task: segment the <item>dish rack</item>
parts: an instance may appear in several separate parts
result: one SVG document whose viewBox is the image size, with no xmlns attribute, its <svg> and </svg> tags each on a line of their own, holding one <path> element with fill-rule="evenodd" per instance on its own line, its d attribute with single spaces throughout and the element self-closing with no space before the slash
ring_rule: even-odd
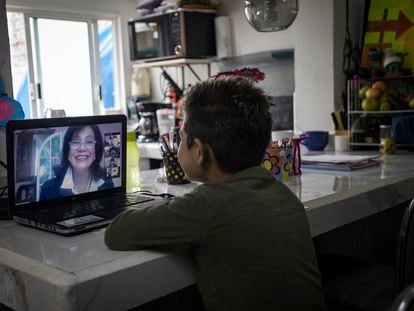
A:
<svg viewBox="0 0 414 311">
<path fill-rule="evenodd" d="M 398 77 L 391 77 L 371 79 L 353 79 L 347 81 L 348 114 L 347 121 L 348 123 L 350 147 L 353 150 L 365 150 L 374 149 L 378 150 L 380 141 L 379 136 L 379 131 L 380 125 L 391 125 L 393 118 L 404 115 L 414 115 L 414 109 L 410 109 L 408 105 L 404 103 L 403 99 L 410 95 L 414 95 L 414 76 L 400 76 Z M 392 93 L 393 104 L 391 110 L 384 110 L 364 111 L 362 107 L 363 98 L 360 94 L 360 90 L 365 86 L 370 86 L 377 81 L 382 81 L 390 94 Z M 397 149 L 414 149 L 414 145 L 404 144 L 397 144 Z"/>
</svg>

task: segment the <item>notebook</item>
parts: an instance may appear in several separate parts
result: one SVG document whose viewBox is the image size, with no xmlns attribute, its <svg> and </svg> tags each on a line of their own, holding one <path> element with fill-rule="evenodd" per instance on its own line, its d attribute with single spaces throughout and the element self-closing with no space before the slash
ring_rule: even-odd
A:
<svg viewBox="0 0 414 311">
<path fill-rule="evenodd" d="M 122 115 L 75 117 L 44 119 L 18 120 L 9 121 L 6 126 L 7 157 L 8 163 L 7 173 L 8 183 L 9 209 L 14 220 L 21 224 L 64 235 L 74 235 L 107 225 L 117 215 L 131 207 L 144 207 L 165 202 L 169 196 L 153 196 L 149 194 L 126 193 L 126 117 Z"/>
<path fill-rule="evenodd" d="M 304 168 L 326 170 L 349 171 L 360 169 L 373 166 L 378 166 L 380 162 L 377 155 L 349 155 L 327 154 L 317 154 L 313 155 L 303 155 L 301 159 L 301 167 Z"/>
</svg>

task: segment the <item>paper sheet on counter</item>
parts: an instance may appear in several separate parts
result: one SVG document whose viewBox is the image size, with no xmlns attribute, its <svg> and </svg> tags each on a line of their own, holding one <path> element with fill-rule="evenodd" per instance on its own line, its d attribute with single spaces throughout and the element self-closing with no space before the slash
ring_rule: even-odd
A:
<svg viewBox="0 0 414 311">
<path fill-rule="evenodd" d="M 303 155 L 301 156 L 301 160 L 307 162 L 314 162 L 335 163 L 347 163 L 364 162 L 366 161 L 375 159 L 379 157 L 379 155 L 348 155 L 326 154 L 319 154 L 317 155 Z"/>
</svg>

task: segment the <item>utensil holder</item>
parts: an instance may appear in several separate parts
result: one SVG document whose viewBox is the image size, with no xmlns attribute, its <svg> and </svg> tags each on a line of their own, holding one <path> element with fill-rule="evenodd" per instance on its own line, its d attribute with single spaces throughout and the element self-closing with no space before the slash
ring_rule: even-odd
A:
<svg viewBox="0 0 414 311">
<path fill-rule="evenodd" d="M 165 152 L 167 153 L 163 154 L 162 159 L 164 164 L 165 176 L 166 174 L 168 184 L 176 185 L 179 184 L 185 184 L 191 182 L 186 178 L 185 174 L 178 161 L 177 153 L 169 152 Z"/>
</svg>

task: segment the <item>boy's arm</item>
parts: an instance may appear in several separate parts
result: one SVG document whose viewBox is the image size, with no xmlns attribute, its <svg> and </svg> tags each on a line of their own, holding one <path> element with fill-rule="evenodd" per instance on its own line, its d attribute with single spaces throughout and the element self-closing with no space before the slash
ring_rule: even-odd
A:
<svg viewBox="0 0 414 311">
<path fill-rule="evenodd" d="M 171 201 L 162 205 L 143 209 L 132 209 L 125 212 L 114 219 L 105 232 L 105 243 L 109 248 L 117 250 L 136 250 L 156 246 L 167 246 L 190 247 L 199 244 L 204 237 L 207 229 L 207 210 L 201 205 L 196 203 L 191 193 L 184 196 L 175 198 Z"/>
</svg>

